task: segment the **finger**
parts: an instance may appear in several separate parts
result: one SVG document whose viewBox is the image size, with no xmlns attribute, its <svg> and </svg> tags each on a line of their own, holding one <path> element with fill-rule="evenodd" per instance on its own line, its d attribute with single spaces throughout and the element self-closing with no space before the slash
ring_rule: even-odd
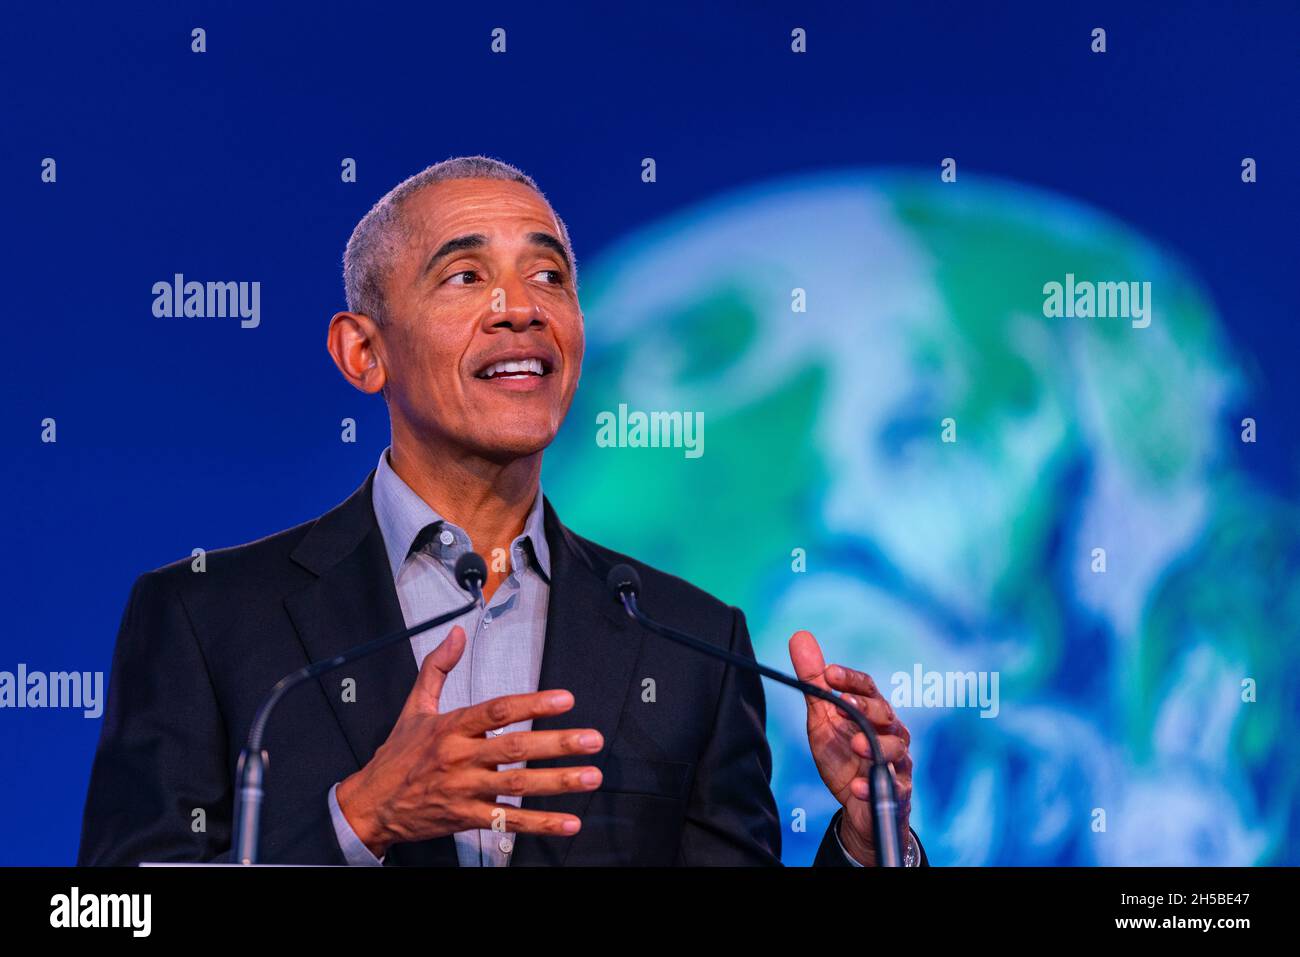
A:
<svg viewBox="0 0 1300 957">
<path fill-rule="evenodd" d="M 806 630 L 801 630 L 793 634 L 789 642 L 789 652 L 796 675 L 800 680 L 817 686 L 826 690 L 831 690 L 824 677 L 825 663 L 821 649 L 814 636 Z M 808 698 L 810 704 L 817 699 Z"/>
<path fill-rule="evenodd" d="M 464 709 L 460 719 L 460 729 L 471 735 L 477 735 L 521 721 L 541 716 L 561 714 L 573 707 L 574 701 L 571 692 L 556 689 L 531 693 L 502 696 Z"/>
<path fill-rule="evenodd" d="M 910 778 L 905 778 L 900 775 L 895 778 L 895 799 L 901 807 L 909 805 L 912 792 L 912 786 Z M 870 787 L 868 779 L 864 777 L 856 777 L 850 783 L 850 794 L 859 800 L 866 801 L 870 799 Z"/>
<path fill-rule="evenodd" d="M 605 742 L 599 732 L 593 729 L 515 732 L 495 738 L 484 739 L 478 751 L 477 764 L 493 767 L 498 765 L 578 754 L 589 754 L 599 751 Z"/>
<path fill-rule="evenodd" d="M 796 675 L 802 680 L 828 691 L 830 690 L 824 678 L 825 662 L 821 649 L 814 636 L 809 631 L 801 630 L 792 635 L 789 644 L 789 651 Z M 838 710 L 829 703 L 810 695 L 805 695 L 808 718 L 808 725 L 810 732 L 816 724 Z"/>
<path fill-rule="evenodd" d="M 888 731 L 897 721 L 896 715 L 890 705 L 881 697 L 866 697 L 844 693 L 842 697 L 845 703 L 859 710 L 879 731 Z M 857 727 L 856 723 L 837 708 L 836 713 L 846 732 Z"/>
<path fill-rule="evenodd" d="M 480 771 L 475 774 L 474 793 L 485 796 L 512 796 L 549 795 L 596 790 L 601 785 L 603 776 L 599 768 L 590 766 L 540 769 L 518 768 L 502 771 Z"/>
<path fill-rule="evenodd" d="M 571 836 L 581 829 L 581 820 L 573 815 L 522 809 L 507 805 L 483 802 L 478 802 L 470 824 L 483 829 L 521 833 L 533 833 L 557 836 Z"/>
<path fill-rule="evenodd" d="M 910 732 L 891 709 L 882 716 L 880 699 L 862 699 L 847 694 L 842 696 L 846 702 L 863 711 L 878 735 L 893 735 L 902 738 L 906 744 L 910 746 L 911 737 Z M 837 733 L 851 738 L 859 732 L 858 724 L 840 713 L 836 726 Z M 872 705 L 872 700 L 878 703 Z"/>
<path fill-rule="evenodd" d="M 843 698 L 846 702 L 861 711 L 872 725 L 878 736 L 889 735 L 901 738 L 908 747 L 912 738 L 910 732 L 898 718 L 891 708 L 880 699 L 863 699 L 846 693 Z M 856 722 L 841 712 L 837 712 L 834 721 L 834 729 L 841 736 L 852 740 L 857 735 L 865 741 Z"/>
<path fill-rule="evenodd" d="M 883 698 L 876 684 L 870 675 L 838 664 L 832 664 L 826 669 L 825 678 L 830 687 L 837 691 L 846 692 L 868 697 L 878 697 Z"/>
<path fill-rule="evenodd" d="M 426 655 L 403 710 L 416 709 L 428 713 L 437 713 L 441 695 L 447 676 L 460 660 L 466 645 L 466 637 L 463 628 L 457 624 L 439 645 Z"/>
<path fill-rule="evenodd" d="M 885 762 L 898 764 L 906 762 L 910 769 L 910 756 L 908 750 L 908 744 L 902 737 L 886 734 L 882 734 L 877 737 Z M 874 756 L 865 735 L 859 731 L 851 738 L 851 747 L 855 754 L 870 762 L 874 762 Z"/>
</svg>

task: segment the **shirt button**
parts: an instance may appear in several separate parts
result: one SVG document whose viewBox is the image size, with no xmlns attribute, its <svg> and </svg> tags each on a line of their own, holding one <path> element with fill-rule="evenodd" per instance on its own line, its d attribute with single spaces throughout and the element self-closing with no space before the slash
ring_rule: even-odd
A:
<svg viewBox="0 0 1300 957">
<path fill-rule="evenodd" d="M 501 852 L 508 854 L 512 852 L 513 846 L 513 838 L 506 836 L 499 839 L 498 846 Z"/>
<path fill-rule="evenodd" d="M 439 539 L 443 545 L 449 546 L 453 544 L 455 540 L 455 535 L 449 530 L 443 529 L 439 535 Z"/>
</svg>

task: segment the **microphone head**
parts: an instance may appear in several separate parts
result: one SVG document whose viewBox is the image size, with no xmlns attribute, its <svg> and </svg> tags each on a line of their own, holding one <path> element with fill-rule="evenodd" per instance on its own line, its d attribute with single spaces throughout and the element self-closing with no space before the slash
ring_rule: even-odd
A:
<svg viewBox="0 0 1300 957">
<path fill-rule="evenodd" d="M 486 582 L 487 568 L 485 561 L 477 552 L 469 551 L 462 554 L 456 562 L 454 573 L 457 582 L 462 589 L 473 594 L 477 594 Z"/>
<path fill-rule="evenodd" d="M 623 594 L 630 594 L 634 597 L 639 595 L 641 584 L 637 571 L 628 564 L 619 564 L 612 567 L 607 575 L 606 582 L 607 587 L 615 601 L 621 601 Z"/>
</svg>

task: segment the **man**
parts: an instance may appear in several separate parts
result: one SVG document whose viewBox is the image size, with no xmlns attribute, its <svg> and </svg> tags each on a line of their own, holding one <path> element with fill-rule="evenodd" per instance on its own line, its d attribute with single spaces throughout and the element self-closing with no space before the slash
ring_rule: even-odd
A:
<svg viewBox="0 0 1300 957">
<path fill-rule="evenodd" d="M 118 638 L 103 733 L 92 772 L 79 857 L 84 864 L 230 859 L 233 769 L 257 706 L 278 677 L 464 603 L 451 571 L 458 556 L 473 548 L 490 561 L 483 605 L 449 629 L 424 633 L 294 691 L 276 711 L 265 740 L 270 757 L 261 846 L 264 862 L 356 864 L 778 864 L 781 826 L 772 793 L 760 679 L 649 634 L 626 616 L 604 587 L 608 568 L 625 561 L 640 571 L 643 604 L 668 623 L 742 655 L 753 655 L 743 615 L 687 583 L 584 540 L 564 527 L 539 488 L 542 456 L 565 418 L 578 383 L 585 341 L 568 231 L 530 178 L 505 163 L 475 156 L 436 164 L 392 190 L 357 225 L 344 256 L 348 310 L 332 317 L 327 348 L 348 383 L 388 401 L 392 443 L 359 490 L 318 520 L 249 544 L 211 553 L 202 575 L 182 561 L 139 577 L 131 594 Z M 816 863 L 845 866 L 875 864 L 864 736 L 826 702 L 808 699 L 808 736 L 819 773 L 842 807 L 826 830 Z M 871 719 L 897 776 L 902 844 L 913 864 L 925 858 L 908 825 L 912 773 L 908 733 L 868 675 L 825 663 L 814 636 L 800 631 L 789 644 L 800 677 L 848 695 Z"/>
</svg>

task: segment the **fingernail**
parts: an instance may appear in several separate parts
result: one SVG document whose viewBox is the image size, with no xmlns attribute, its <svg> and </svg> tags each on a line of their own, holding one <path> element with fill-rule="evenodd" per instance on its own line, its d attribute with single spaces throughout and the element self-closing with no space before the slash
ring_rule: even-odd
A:
<svg viewBox="0 0 1300 957">
<path fill-rule="evenodd" d="M 844 674 L 844 669 L 837 665 L 832 665 L 828 670 L 828 677 L 836 679 L 841 679 Z"/>
<path fill-rule="evenodd" d="M 581 774 L 580 779 L 583 784 L 589 786 L 593 786 L 601 782 L 601 775 L 599 771 L 589 770 Z"/>
<path fill-rule="evenodd" d="M 580 734 L 579 741 L 582 746 L 588 748 L 594 748 L 599 746 L 601 740 L 599 735 L 591 732 Z"/>
<path fill-rule="evenodd" d="M 568 705 L 571 701 L 571 696 L 566 692 L 561 692 L 551 696 L 548 700 L 549 705 L 553 707 L 563 707 Z"/>
<path fill-rule="evenodd" d="M 566 833 L 574 833 L 578 831 L 580 826 L 580 822 L 576 820 L 566 820 L 562 825 L 562 830 Z"/>
</svg>

